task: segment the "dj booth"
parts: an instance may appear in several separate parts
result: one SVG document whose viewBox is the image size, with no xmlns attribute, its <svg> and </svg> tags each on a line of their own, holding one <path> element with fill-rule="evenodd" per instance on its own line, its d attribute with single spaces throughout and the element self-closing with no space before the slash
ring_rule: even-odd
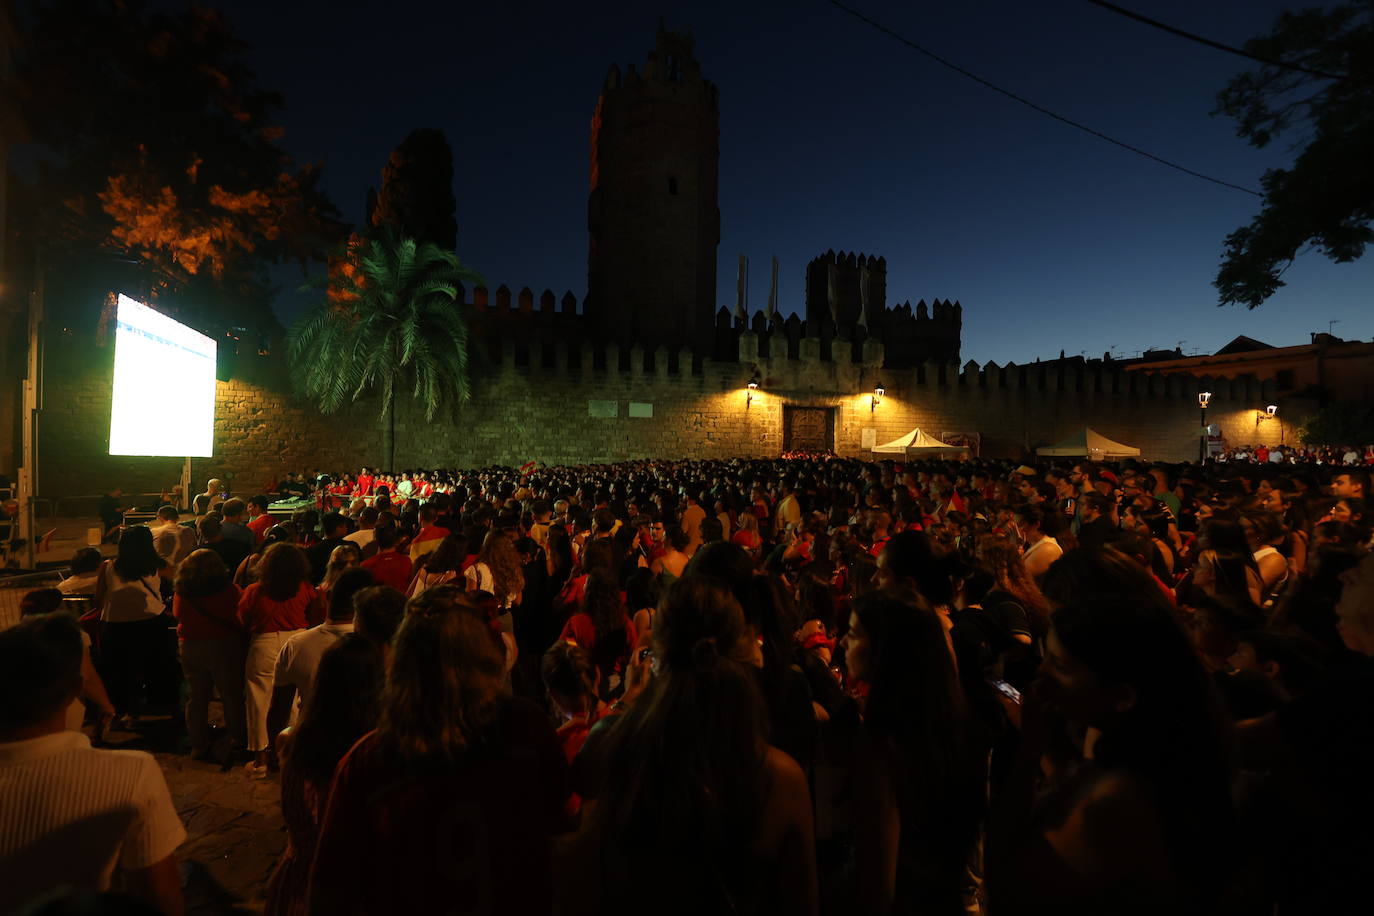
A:
<svg viewBox="0 0 1374 916">
<path fill-rule="evenodd" d="M 269 503 L 267 511 L 269 515 L 282 519 L 289 520 L 295 512 L 301 509 L 317 509 L 317 501 L 312 497 L 290 497 Z"/>
</svg>

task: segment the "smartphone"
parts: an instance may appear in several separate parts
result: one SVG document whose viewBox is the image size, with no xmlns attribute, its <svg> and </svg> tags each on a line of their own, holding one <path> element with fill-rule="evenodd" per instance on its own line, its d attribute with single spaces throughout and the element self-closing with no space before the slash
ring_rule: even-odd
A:
<svg viewBox="0 0 1374 916">
<path fill-rule="evenodd" d="M 1022 701 L 1022 693 L 1006 681 L 1001 679 L 989 679 L 989 683 L 997 690 L 1019 706 Z"/>
</svg>

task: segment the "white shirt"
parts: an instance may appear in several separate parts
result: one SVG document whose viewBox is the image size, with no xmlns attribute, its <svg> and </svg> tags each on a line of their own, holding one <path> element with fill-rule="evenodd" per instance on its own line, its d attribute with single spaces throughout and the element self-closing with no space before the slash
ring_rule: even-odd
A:
<svg viewBox="0 0 1374 916">
<path fill-rule="evenodd" d="M 93 573 L 71 576 L 58 583 L 57 588 L 65 595 L 90 595 L 94 593 L 99 575 L 98 571 Z"/>
<path fill-rule="evenodd" d="M 366 529 L 360 529 L 345 536 L 344 540 L 356 544 L 362 549 L 374 541 L 375 537 L 375 528 L 368 528 Z"/>
<path fill-rule="evenodd" d="M 159 556 L 173 566 L 177 565 L 197 547 L 197 535 L 193 530 L 177 523 L 172 522 L 153 529 L 154 547 Z"/>
<path fill-rule="evenodd" d="M 112 561 L 107 561 L 104 567 L 105 585 L 104 605 L 101 610 L 101 620 L 108 622 L 137 622 L 159 616 L 165 608 L 160 593 L 160 577 L 155 573 L 138 580 L 125 581 L 116 572 Z"/>
<path fill-rule="evenodd" d="M 275 685 L 296 687 L 299 707 L 304 707 L 309 699 L 317 670 L 324 653 L 340 639 L 354 631 L 354 623 L 349 622 L 327 622 L 292 636 L 282 647 L 277 657 L 275 671 Z"/>
<path fill-rule="evenodd" d="M 85 735 L 65 731 L 16 742 L 0 742 L 0 912 L 8 912 L 37 895 L 61 885 L 104 891 L 109 888 L 115 868 L 138 869 L 149 867 L 170 856 L 187 837 L 160 769 L 152 755 L 139 751 L 93 749 Z"/>
</svg>

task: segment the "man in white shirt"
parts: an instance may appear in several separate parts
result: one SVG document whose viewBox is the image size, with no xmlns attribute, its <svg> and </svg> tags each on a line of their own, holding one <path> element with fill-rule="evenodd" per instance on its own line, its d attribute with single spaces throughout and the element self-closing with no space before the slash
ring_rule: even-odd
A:
<svg viewBox="0 0 1374 916">
<path fill-rule="evenodd" d="M 316 673 L 325 652 L 338 641 L 354 631 L 354 595 L 375 584 L 371 574 L 360 568 L 344 570 L 329 591 L 329 606 L 325 623 L 292 636 L 282 647 L 276 661 L 274 687 L 269 714 L 269 733 L 274 734 L 295 718 L 294 711 L 305 707 L 309 701 Z"/>
<path fill-rule="evenodd" d="M 184 911 L 175 850 L 186 837 L 160 768 L 151 755 L 140 751 L 95 750 L 83 734 L 64 730 L 67 706 L 81 691 L 82 644 L 80 627 L 72 616 L 60 613 L 30 617 L 0 635 L 0 912 L 9 912 L 41 895 L 62 887 L 102 892 L 110 889 L 117 871 L 121 874 L 123 892 L 142 900 L 161 913 L 178 916 Z"/>
<path fill-rule="evenodd" d="M 175 567 L 196 548 L 198 539 L 195 531 L 180 524 L 178 508 L 170 505 L 165 505 L 157 511 L 158 526 L 152 528 L 155 551 L 170 565 Z"/>
<path fill-rule="evenodd" d="M 375 528 L 379 513 L 375 507 L 367 506 L 361 510 L 357 518 L 359 526 L 357 530 L 345 536 L 343 540 L 356 544 L 361 549 L 365 549 L 372 544 L 375 538 Z"/>
</svg>

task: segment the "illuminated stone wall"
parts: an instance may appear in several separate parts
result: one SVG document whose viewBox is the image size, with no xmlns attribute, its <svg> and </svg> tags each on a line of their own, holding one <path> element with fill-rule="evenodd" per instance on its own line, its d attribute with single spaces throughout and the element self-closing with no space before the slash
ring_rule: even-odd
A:
<svg viewBox="0 0 1374 916">
<path fill-rule="evenodd" d="M 739 362 L 718 363 L 659 348 L 650 361 L 639 347 L 623 354 L 611 344 L 607 349 L 504 345 L 498 363 L 474 378 L 474 401 L 457 413 L 428 422 L 404 404 L 397 423 L 397 463 L 400 467 L 477 466 L 526 462 L 591 463 L 648 457 L 699 458 L 779 454 L 783 449 L 784 408 L 789 405 L 835 408 L 835 449 L 842 455 L 862 455 L 865 437 L 882 444 L 918 426 L 930 433 L 979 432 L 985 456 L 1020 458 L 1027 449 L 1057 441 L 1086 425 L 1111 438 L 1140 447 L 1146 459 L 1181 461 L 1196 458 L 1200 428 L 1195 379 L 1109 371 L 1075 372 L 1070 368 L 925 364 L 908 370 L 882 369 L 882 347 L 869 341 L 860 360 L 847 359 L 850 347 L 837 347 L 838 360 L 822 360 L 815 340 L 803 340 L 797 358 L 759 358 L 753 334 L 741 336 Z M 257 492 L 289 469 L 350 469 L 382 462 L 378 405 L 371 401 L 329 418 L 266 386 L 231 379 L 218 383 L 215 458 L 194 460 L 195 482 L 231 475 L 236 493 Z M 109 364 L 98 359 L 50 369 L 42 425 L 40 491 L 46 496 L 95 495 L 117 484 L 127 492 L 154 493 L 178 480 L 181 463 L 175 459 L 116 458 L 106 455 L 110 402 Z M 1249 380 L 1208 380 L 1215 395 L 1207 416 L 1232 443 L 1293 441 L 1294 414 L 1256 428 L 1255 409 L 1268 402 L 1272 389 Z M 756 369 L 762 384 L 749 403 L 746 383 Z M 880 405 L 872 405 L 873 388 L 881 381 L 886 391 Z"/>
</svg>

